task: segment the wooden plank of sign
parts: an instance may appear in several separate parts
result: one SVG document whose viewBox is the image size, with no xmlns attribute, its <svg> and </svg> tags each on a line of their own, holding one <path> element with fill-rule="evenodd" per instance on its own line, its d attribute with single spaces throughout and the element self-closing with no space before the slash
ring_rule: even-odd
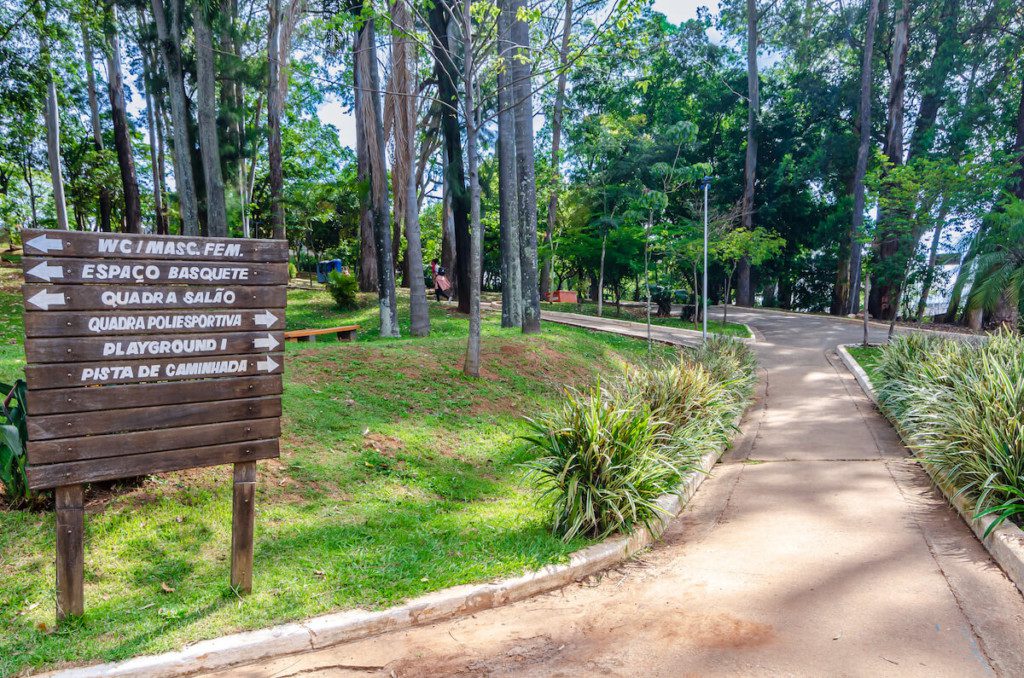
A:
<svg viewBox="0 0 1024 678">
<path fill-rule="evenodd" d="M 26 310 L 32 312 L 49 311 L 134 310 L 187 309 L 205 310 L 210 309 L 283 308 L 286 303 L 286 288 L 282 286 L 228 286 L 222 287 L 176 286 L 66 285 L 45 285 L 25 284 L 23 290 Z"/>
<path fill-rule="evenodd" d="M 145 260 L 103 260 L 59 258 L 26 257 L 21 261 L 26 282 L 57 284 L 153 285 L 160 284 L 221 285 L 286 285 L 288 280 L 287 263 L 254 263 L 244 264 L 213 262 L 196 262 Z"/>
<path fill-rule="evenodd" d="M 43 229 L 23 229 L 21 233 L 25 256 L 72 257 L 131 259 L 177 259 L 191 261 L 288 262 L 288 241 L 232 238 L 196 238 L 192 237 L 94 233 Z"/>
<path fill-rule="evenodd" d="M 92 482 L 193 468 L 279 457 L 279 440 L 269 440 L 239 442 L 221 445 L 165 451 L 127 456 L 28 467 L 26 472 L 30 489 L 43 489 L 76 483 Z"/>
<path fill-rule="evenodd" d="M 281 425 L 279 418 L 269 418 L 180 427 L 171 432 L 161 429 L 136 432 L 28 442 L 27 458 L 30 465 L 39 465 L 136 454 L 191 447 L 198 447 L 224 443 L 276 438 L 280 436 Z"/>
<path fill-rule="evenodd" d="M 178 311 L 103 311 L 86 313 L 56 312 L 24 314 L 25 336 L 29 338 L 163 334 L 164 335 L 202 332 L 259 331 L 283 330 L 285 326 L 285 313 L 283 308 L 257 309 Z"/>
<path fill-rule="evenodd" d="M 84 615 L 84 492 L 81 484 L 69 484 L 56 488 L 55 495 L 56 531 L 56 616 L 58 620 Z"/>
<path fill-rule="evenodd" d="M 279 396 L 262 397 L 212 402 L 199 405 L 126 408 L 106 411 L 92 416 L 84 416 L 80 413 L 31 416 L 26 420 L 30 441 L 139 431 L 153 429 L 171 429 L 177 427 L 243 420 L 279 417 L 281 413 L 281 400 Z M 174 431 L 164 431 L 169 436 L 174 436 Z"/>
<path fill-rule="evenodd" d="M 252 576 L 254 533 L 254 508 L 256 477 L 256 462 L 235 463 L 233 475 L 232 537 L 231 550 L 231 586 L 240 593 L 249 594 L 252 588 Z"/>
<path fill-rule="evenodd" d="M 29 363 L 56 363 L 107 360 L 134 360 L 138 359 L 247 354 L 251 353 L 264 354 L 272 352 L 283 344 L 285 335 L 281 332 L 246 332 L 248 333 L 198 334 L 184 335 L 176 337 L 132 336 L 108 338 L 84 337 L 70 341 L 58 338 L 34 339 L 25 343 L 26 356 Z"/>
<path fill-rule="evenodd" d="M 282 394 L 283 379 L 279 374 L 270 376 L 227 378 L 181 382 L 171 382 L 60 389 L 35 391 L 27 406 L 31 417 L 49 414 L 69 414 L 79 412 L 92 412 L 133 407 L 144 407 L 166 405 L 182 405 L 190 403 L 227 400 Z"/>
<path fill-rule="evenodd" d="M 281 353 L 262 355 L 234 355 L 198 358 L 184 358 L 56 364 L 29 364 L 25 369 L 29 391 L 68 387 L 184 380 L 219 377 L 255 376 L 281 373 L 283 358 Z"/>
</svg>

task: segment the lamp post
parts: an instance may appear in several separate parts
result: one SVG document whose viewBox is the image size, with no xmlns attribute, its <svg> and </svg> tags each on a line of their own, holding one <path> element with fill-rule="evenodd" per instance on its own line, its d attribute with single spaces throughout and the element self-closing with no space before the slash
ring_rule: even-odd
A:
<svg viewBox="0 0 1024 678">
<path fill-rule="evenodd" d="M 710 176 L 704 176 L 700 183 L 704 193 L 704 220 L 703 243 L 703 273 L 702 296 L 702 339 L 705 343 L 707 339 L 707 303 L 708 299 L 707 295 L 708 283 L 708 201 L 709 189 L 712 179 Z"/>
</svg>

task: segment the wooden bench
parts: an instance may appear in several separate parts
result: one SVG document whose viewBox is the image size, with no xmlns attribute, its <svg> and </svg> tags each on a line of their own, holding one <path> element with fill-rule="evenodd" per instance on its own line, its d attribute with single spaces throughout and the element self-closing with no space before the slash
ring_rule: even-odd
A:
<svg viewBox="0 0 1024 678">
<path fill-rule="evenodd" d="M 331 334 L 336 334 L 339 341 L 345 341 L 350 342 L 354 340 L 358 325 L 351 325 L 328 328 L 298 330 L 286 331 L 284 334 L 286 341 L 296 341 L 315 342 L 318 335 Z"/>
</svg>

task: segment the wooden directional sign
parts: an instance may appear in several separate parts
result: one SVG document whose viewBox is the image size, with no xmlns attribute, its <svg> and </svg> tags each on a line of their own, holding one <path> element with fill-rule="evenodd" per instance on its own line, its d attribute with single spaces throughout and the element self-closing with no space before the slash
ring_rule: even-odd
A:
<svg viewBox="0 0 1024 678">
<path fill-rule="evenodd" d="M 82 613 L 81 566 L 82 483 L 227 463 L 235 464 L 234 530 L 231 583 L 244 591 L 251 585 L 252 535 L 255 460 L 276 457 L 279 447 L 288 248 L 285 241 L 217 238 L 197 238 L 24 229 L 22 233 L 28 398 L 28 480 L 32 488 L 57 488 L 58 530 L 58 617 Z"/>
</svg>

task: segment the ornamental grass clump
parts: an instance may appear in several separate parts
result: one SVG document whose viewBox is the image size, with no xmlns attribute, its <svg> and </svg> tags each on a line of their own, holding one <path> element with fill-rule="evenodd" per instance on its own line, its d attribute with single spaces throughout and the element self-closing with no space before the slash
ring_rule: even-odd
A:
<svg viewBox="0 0 1024 678">
<path fill-rule="evenodd" d="M 638 524 L 650 526 L 658 515 L 657 498 L 675 487 L 681 470 L 665 452 L 663 425 L 653 418 L 650 408 L 616 390 L 598 386 L 586 391 L 568 391 L 562 406 L 548 415 L 530 423 L 535 432 L 525 438 L 543 455 L 528 465 L 541 479 L 544 497 L 551 501 L 554 513 L 554 532 L 567 541 L 578 535 L 599 538 L 620 530 L 628 531 Z"/>
<path fill-rule="evenodd" d="M 618 531 L 628 532 L 640 524 L 650 527 L 659 514 L 657 497 L 676 490 L 683 474 L 694 470 L 696 459 L 724 443 L 736 417 L 747 400 L 754 378 L 754 355 L 740 341 L 720 341 L 696 351 L 683 351 L 678 361 L 630 368 L 619 378 L 585 391 L 567 391 L 563 405 L 553 412 L 530 423 L 534 433 L 526 438 L 540 456 L 529 464 L 542 489 L 542 501 L 549 502 L 554 512 L 553 530 L 567 541 L 578 535 L 599 538 Z"/>
<path fill-rule="evenodd" d="M 978 514 L 997 513 L 999 521 L 1024 512 L 1024 337 L 1002 332 L 977 348 L 958 341 L 909 337 L 896 338 L 883 352 L 878 390 L 881 404 L 902 430 L 909 444 L 935 472 L 957 492 L 974 498 Z"/>
</svg>

